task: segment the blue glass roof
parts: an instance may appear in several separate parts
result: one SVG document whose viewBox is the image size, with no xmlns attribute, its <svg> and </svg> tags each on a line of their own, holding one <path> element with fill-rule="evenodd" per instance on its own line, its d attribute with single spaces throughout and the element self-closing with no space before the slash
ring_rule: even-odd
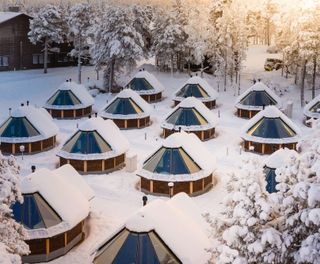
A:
<svg viewBox="0 0 320 264">
<path fill-rule="evenodd" d="M 276 139 L 293 137 L 297 134 L 280 118 L 271 118 L 263 117 L 261 120 L 248 130 L 248 134 L 253 136 L 265 138 L 276 138 Z"/>
<path fill-rule="evenodd" d="M 311 107 L 309 111 L 312 112 L 316 113 L 320 113 L 319 110 L 320 112 L 320 102 L 317 102 L 316 104 Z"/>
<path fill-rule="evenodd" d="M 208 123 L 200 113 L 194 108 L 178 108 L 175 112 L 170 115 L 166 120 L 166 122 L 174 125 L 181 126 L 196 126 L 203 125 Z"/>
<path fill-rule="evenodd" d="M 209 96 L 205 90 L 198 84 L 187 84 L 177 92 L 176 96 L 181 97 L 187 98 L 192 96 L 198 98 L 202 98 L 209 97 Z"/>
<path fill-rule="evenodd" d="M 58 90 L 47 102 L 47 104 L 54 105 L 62 106 L 67 105 L 77 105 L 82 103 L 80 101 L 71 90 Z"/>
<path fill-rule="evenodd" d="M 275 105 L 278 103 L 265 91 L 251 91 L 248 95 L 243 98 L 240 103 L 243 105 L 258 106 L 262 106 Z"/>
<path fill-rule="evenodd" d="M 0 131 L 0 136 L 3 137 L 15 137 L 13 138 L 20 137 L 32 137 L 40 135 L 39 131 L 32 125 L 26 117 L 11 117 L 1 126 Z"/>
<path fill-rule="evenodd" d="M 24 194 L 23 196 L 24 200 L 22 204 L 17 201 L 12 207 L 14 219 L 18 222 L 22 224 L 25 228 L 29 229 L 48 228 L 55 225 L 59 224 L 61 221 L 61 219 L 51 207 L 47 203 L 38 192 L 33 194 Z"/>
<path fill-rule="evenodd" d="M 153 90 L 154 89 L 152 85 L 144 78 L 133 78 L 128 85 L 129 88 L 135 91 L 149 90 Z"/>
<path fill-rule="evenodd" d="M 83 154 L 95 154 L 104 153 L 112 150 L 109 144 L 95 131 L 78 131 L 77 133 L 66 142 L 62 149 L 63 150 L 70 153 Z"/>
<path fill-rule="evenodd" d="M 143 112 L 141 108 L 130 98 L 116 98 L 105 110 L 105 112 L 112 114 L 126 115 L 133 114 L 138 114 Z"/>
<path fill-rule="evenodd" d="M 126 229 L 122 229 L 116 236 L 112 238 L 98 250 L 97 256 L 94 260 L 94 264 L 104 264 L 108 263 L 117 264 L 160 264 L 164 263 L 169 264 L 177 264 L 181 263 L 171 251 L 158 236 L 154 231 L 137 233 L 138 232 L 132 232 Z"/>
</svg>

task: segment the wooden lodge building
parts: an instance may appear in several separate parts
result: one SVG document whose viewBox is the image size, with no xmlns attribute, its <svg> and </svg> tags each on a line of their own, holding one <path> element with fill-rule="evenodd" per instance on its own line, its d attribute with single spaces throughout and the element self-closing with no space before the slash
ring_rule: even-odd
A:
<svg viewBox="0 0 320 264">
<path fill-rule="evenodd" d="M 30 42 L 28 38 L 28 35 L 31 16 L 18 12 L 0 12 L 0 71 L 9 71 L 42 68 L 44 59 L 43 56 L 43 47 L 41 43 L 35 45 Z M 73 58 L 68 55 L 72 48 L 69 43 L 64 43 L 66 44 L 53 45 L 48 57 L 48 67 L 54 67 L 69 66 L 74 64 Z"/>
</svg>

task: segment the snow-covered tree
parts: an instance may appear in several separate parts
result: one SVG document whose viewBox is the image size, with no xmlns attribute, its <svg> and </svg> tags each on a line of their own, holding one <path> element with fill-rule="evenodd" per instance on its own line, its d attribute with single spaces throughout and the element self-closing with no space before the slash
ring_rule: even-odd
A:
<svg viewBox="0 0 320 264">
<path fill-rule="evenodd" d="M 74 48 L 71 52 L 71 56 L 78 58 L 78 82 L 81 83 L 81 68 L 82 60 L 89 58 L 89 54 L 88 47 L 89 46 L 88 39 L 89 29 L 91 26 L 91 19 L 94 14 L 94 11 L 91 5 L 86 3 L 79 3 L 71 7 L 67 18 L 68 30 L 68 39 L 74 44 Z"/>
<path fill-rule="evenodd" d="M 268 263 L 279 263 L 274 252 L 280 251 L 282 243 L 280 234 L 273 226 L 272 221 L 275 213 L 268 199 L 268 195 L 265 191 L 265 184 L 262 184 L 264 176 L 262 164 L 255 158 L 251 158 L 243 161 L 242 165 L 232 177 L 227 186 L 229 194 L 224 204 L 224 209 L 220 219 L 211 223 L 215 230 L 215 237 L 217 237 L 217 245 L 212 251 L 212 262 L 221 264 Z"/>
<path fill-rule="evenodd" d="M 44 73 L 47 73 L 48 55 L 50 48 L 52 43 L 60 43 L 64 42 L 65 38 L 66 27 L 65 22 L 63 18 L 62 13 L 59 7 L 52 5 L 46 5 L 38 11 L 30 22 L 30 30 L 28 34 L 30 41 L 34 44 L 39 43 L 43 43 L 44 49 Z"/>
<path fill-rule="evenodd" d="M 20 191 L 19 168 L 14 157 L 6 158 L 0 154 L 0 258 L 10 260 L 9 262 L 1 262 L 4 263 L 21 263 L 21 255 L 29 254 L 29 247 L 24 241 L 25 236 L 24 229 L 21 225 L 14 221 L 12 217 L 12 211 L 10 207 L 17 201 L 22 202 L 23 198 Z"/>
<path fill-rule="evenodd" d="M 124 6 L 119 7 L 117 6 L 112 6 L 107 9 L 99 25 L 97 25 L 94 34 L 93 44 L 91 48 L 91 53 L 93 60 L 97 67 L 105 66 L 104 71 L 105 80 L 104 85 L 107 92 L 115 92 L 119 90 L 119 86 L 115 82 L 115 74 L 119 74 L 121 70 L 125 70 L 132 69 L 136 64 L 136 62 L 145 56 L 145 45 L 144 38 L 135 26 L 136 18 L 131 8 Z"/>
</svg>

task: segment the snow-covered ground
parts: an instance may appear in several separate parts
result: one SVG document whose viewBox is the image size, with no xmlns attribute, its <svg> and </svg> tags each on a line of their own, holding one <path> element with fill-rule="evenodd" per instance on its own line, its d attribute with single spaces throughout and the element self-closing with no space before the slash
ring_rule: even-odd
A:
<svg viewBox="0 0 320 264">
<path fill-rule="evenodd" d="M 113 173 L 101 175 L 89 175 L 83 176 L 95 192 L 96 196 L 92 203 L 92 210 L 89 236 L 84 242 L 59 259 L 52 261 L 52 263 L 90 263 L 92 256 L 90 255 L 95 248 L 112 233 L 114 229 L 118 226 L 135 211 L 142 206 L 142 193 L 137 189 L 139 178 L 133 173 L 128 173 L 122 170 Z M 198 197 L 193 198 L 196 203 L 203 213 L 209 212 L 212 216 L 216 216 L 221 210 L 221 202 L 226 193 L 226 183 L 231 172 L 236 171 L 239 163 L 244 156 L 251 155 L 258 155 L 244 152 L 240 153 L 240 143 L 239 130 L 247 120 L 239 118 L 234 115 L 235 110 L 234 103 L 238 93 L 237 88 L 228 85 L 227 90 L 223 90 L 222 79 L 205 76 L 206 80 L 217 89 L 219 82 L 219 97 L 217 101 L 217 108 L 211 111 L 219 118 L 217 137 L 204 143 L 209 150 L 216 158 L 216 169 L 215 174 L 218 180 L 217 184 L 211 191 Z M 8 109 L 17 107 L 21 102 L 29 101 L 39 106 L 43 105 L 48 97 L 61 83 L 70 78 L 76 80 L 77 69 L 75 67 L 65 68 L 49 69 L 49 73 L 44 75 L 41 70 L 36 70 L 13 72 L 0 72 L 0 118 L 1 122 L 8 117 Z M 162 142 L 160 124 L 163 119 L 170 110 L 173 94 L 188 78 L 187 74 L 176 74 L 172 76 L 168 73 L 153 72 L 165 88 L 164 101 L 152 105 L 152 111 L 151 115 L 152 125 L 148 128 L 123 131 L 131 145 L 131 151 L 138 155 L 138 168 L 147 156 L 156 146 Z M 246 64 L 241 76 L 241 93 L 252 85 L 251 80 L 255 78 L 260 78 L 264 81 L 277 87 L 278 94 L 283 93 L 281 97 L 285 102 L 290 100 L 294 102 L 293 119 L 305 134 L 309 129 L 302 124 L 303 117 L 299 99 L 299 89 L 292 85 L 293 79 L 286 79 L 281 76 L 281 71 L 271 72 L 265 72 L 263 68 L 265 58 L 270 57 L 266 52 L 266 46 L 253 46 L 249 48 Z M 27 156 L 17 158 L 21 166 L 23 177 L 29 173 L 31 165 L 35 165 L 39 168 L 44 167 L 51 169 L 57 167 L 58 161 L 56 154 L 64 142 L 82 120 L 69 121 L 55 121 L 61 130 L 58 136 L 58 146 L 54 149 L 37 155 Z M 103 94 L 95 98 L 94 110 L 99 111 L 114 95 Z M 86 83 L 88 76 L 92 81 L 96 75 L 93 67 L 83 67 L 83 79 Z M 309 89 L 305 98 L 310 99 Z M 149 200 L 157 198 L 149 195 Z M 263 160 L 267 156 L 258 156 Z"/>
</svg>

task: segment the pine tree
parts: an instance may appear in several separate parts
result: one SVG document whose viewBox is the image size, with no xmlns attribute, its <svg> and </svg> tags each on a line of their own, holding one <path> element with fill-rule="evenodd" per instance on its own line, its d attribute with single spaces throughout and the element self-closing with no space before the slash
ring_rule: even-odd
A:
<svg viewBox="0 0 320 264">
<path fill-rule="evenodd" d="M 79 3 L 71 7 L 69 14 L 67 18 L 68 30 L 68 38 L 73 44 L 75 48 L 71 51 L 71 55 L 78 58 L 78 82 L 81 83 L 81 68 L 82 60 L 89 59 L 89 54 L 88 50 L 89 46 L 88 40 L 89 28 L 92 26 L 90 22 L 92 21 L 91 18 L 94 13 L 93 7 L 89 4 L 83 3 Z"/>
<path fill-rule="evenodd" d="M 21 263 L 21 256 L 29 253 L 29 249 L 28 245 L 24 241 L 25 235 L 24 228 L 20 224 L 16 223 L 12 217 L 12 211 L 10 207 L 17 201 L 22 202 L 23 199 L 21 193 L 19 183 L 19 168 L 14 157 L 6 158 L 0 154 L 0 254 L 1 258 L 6 258 L 10 260 L 9 264 L 10 263 Z"/>
<path fill-rule="evenodd" d="M 30 30 L 28 34 L 30 41 L 34 44 L 39 43 L 37 42 L 43 43 L 44 49 L 44 73 L 47 73 L 48 55 L 52 43 L 60 43 L 64 42 L 65 38 L 66 27 L 65 22 L 63 19 L 61 10 L 57 6 L 51 5 L 46 5 L 38 11 L 30 22 Z"/>
</svg>

